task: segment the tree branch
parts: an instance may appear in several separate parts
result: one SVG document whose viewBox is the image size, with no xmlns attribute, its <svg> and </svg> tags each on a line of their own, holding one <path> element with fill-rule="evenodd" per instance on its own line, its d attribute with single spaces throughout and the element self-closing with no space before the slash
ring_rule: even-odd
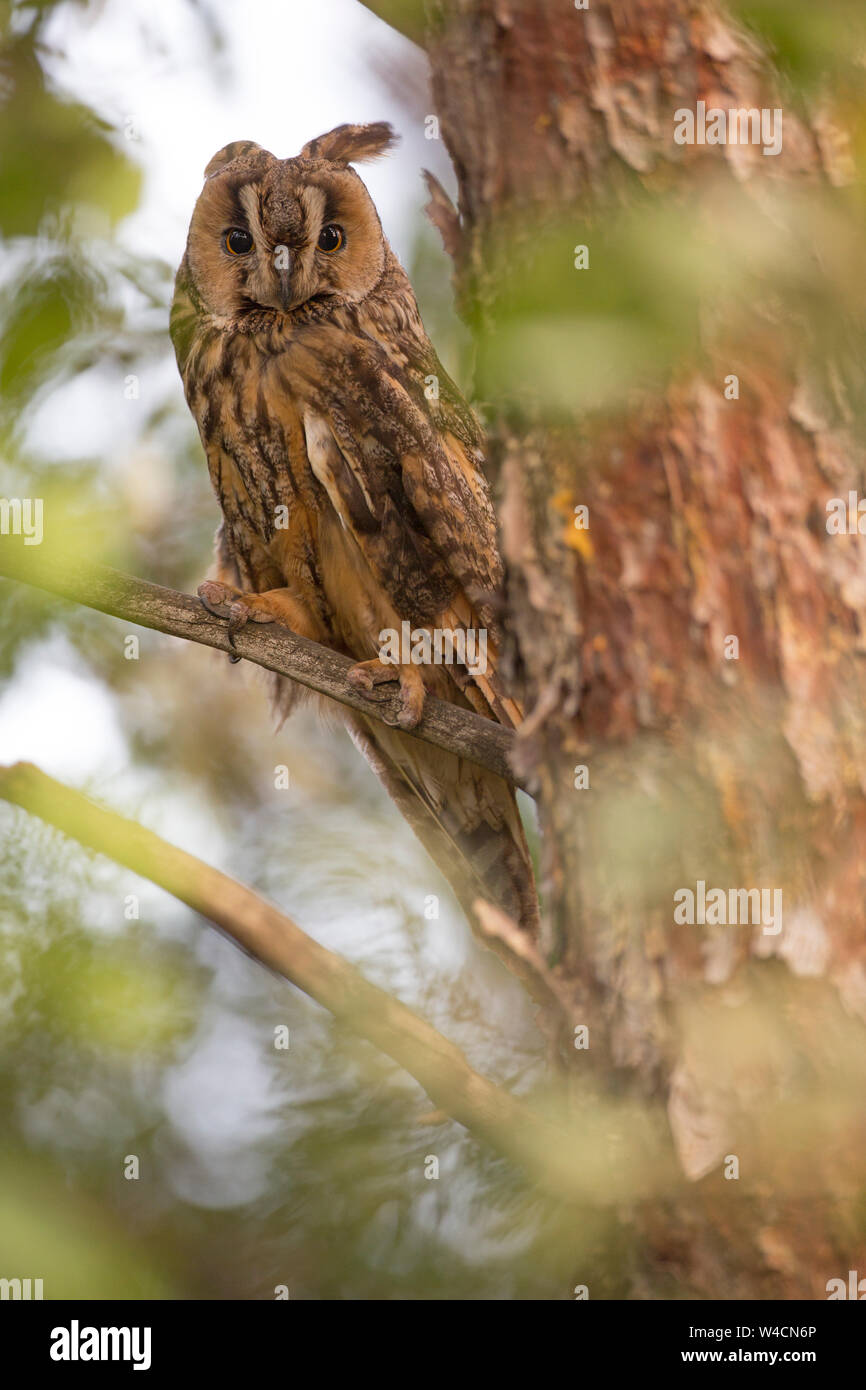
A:
<svg viewBox="0 0 866 1390">
<path fill-rule="evenodd" d="M 231 653 L 225 622 L 209 613 L 197 598 L 125 574 L 106 566 L 86 564 L 48 550 L 44 543 L 37 551 L 5 536 L 0 545 L 0 575 L 35 586 L 77 603 L 148 628 Z M 400 699 L 394 685 L 377 686 L 372 700 L 364 697 L 345 679 L 353 661 L 278 624 L 250 624 L 235 636 L 234 653 L 388 725 L 396 725 Z M 512 733 L 491 720 L 428 695 L 422 722 L 408 734 L 463 757 L 518 785 L 510 763 L 515 741 Z"/>
<path fill-rule="evenodd" d="M 81 843 L 154 882 L 220 928 L 244 950 L 303 991 L 412 1074 L 437 1106 L 519 1165 L 544 1188 L 569 1201 L 620 1201 L 632 1187 L 635 1175 L 627 1171 L 611 1181 L 608 1165 L 599 1184 L 597 1166 L 576 1152 L 576 1136 L 473 1070 L 460 1050 L 414 1012 L 365 979 L 354 967 L 307 935 L 293 921 L 242 884 L 165 841 L 142 826 L 101 807 L 27 762 L 0 768 L 0 798 L 26 810 Z M 641 1185 L 650 1162 L 644 1145 L 640 1154 Z"/>
</svg>

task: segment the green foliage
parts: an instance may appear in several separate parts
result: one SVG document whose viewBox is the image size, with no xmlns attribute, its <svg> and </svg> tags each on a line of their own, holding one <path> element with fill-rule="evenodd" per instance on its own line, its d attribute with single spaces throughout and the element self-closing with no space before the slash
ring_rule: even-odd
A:
<svg viewBox="0 0 866 1390">
<path fill-rule="evenodd" d="M 840 80 L 862 88 L 863 78 L 862 54 L 866 37 L 866 14 L 860 0 L 824 0 L 819 5 L 812 0 L 732 0 L 731 9 L 769 45 L 777 63 L 799 89 L 805 91 L 821 86 L 836 90 Z"/>
<path fill-rule="evenodd" d="M 119 145 L 119 137 L 81 104 L 61 98 L 48 89 L 39 59 L 36 32 L 32 29 L 7 43 L 4 53 L 4 92 L 0 130 L 0 233 L 4 238 L 35 237 L 43 229 L 46 217 L 57 216 L 71 207 L 114 226 L 136 207 L 141 187 L 141 172 Z"/>
<path fill-rule="evenodd" d="M 637 1256 L 612 1214 L 561 1210 L 453 1124 L 419 1124 L 430 1103 L 391 1062 L 335 1027 L 323 1011 L 243 957 L 164 895 L 0 804 L 0 1273 L 44 1276 L 47 1297 L 270 1297 L 286 1282 L 293 1298 L 566 1298 L 591 1267 L 594 1297 L 621 1295 Z M 274 734 L 261 681 L 212 653 L 139 630 L 140 659 L 125 655 L 128 626 L 23 587 L 0 583 L 0 691 L 20 689 L 33 661 L 85 681 L 107 702 L 124 744 L 123 776 L 108 760 L 95 769 L 93 794 L 254 885 L 451 1036 L 481 1070 L 525 1093 L 537 1082 L 545 1052 L 524 997 L 454 921 L 443 885 L 344 737 L 309 716 Z M 166 321 L 174 267 L 125 249 L 122 220 L 139 205 L 143 176 L 121 132 L 49 81 L 45 31 L 60 1 L 0 6 L 0 244 L 0 495 L 44 498 L 46 539 L 77 560 L 99 560 L 170 585 L 191 589 L 208 568 L 217 511 L 178 381 L 137 400 L 133 442 L 97 458 L 69 446 L 61 462 L 33 445 L 33 421 L 62 387 L 87 375 L 106 401 L 119 399 L 125 376 L 171 363 Z M 588 226 L 582 209 L 556 224 L 526 215 L 483 252 L 509 266 L 507 301 L 495 306 L 499 333 L 481 345 L 479 392 L 485 401 L 539 401 L 548 415 L 622 409 L 636 388 L 656 386 L 701 351 L 702 295 L 712 283 L 735 342 L 756 291 L 785 303 L 817 356 L 842 333 L 863 362 L 862 194 L 756 203 L 725 173 L 708 217 L 660 185 L 633 213 Z M 797 101 L 828 83 L 856 91 L 862 4 L 743 0 L 736 11 L 774 46 Z M 622 893 L 649 888 L 674 847 L 696 837 L 681 806 L 647 811 L 626 768 L 617 791 L 599 799 L 598 858 Z M 429 229 L 418 236 L 413 274 L 425 317 L 447 370 L 466 381 L 467 339 L 451 313 L 450 267 Z M 73 754 L 80 731 L 63 718 L 45 732 Z M 420 916 L 427 893 L 443 895 L 441 934 Z M 603 1130 L 610 1114 L 586 1096 L 580 1122 Z M 411 32 L 421 13 L 416 3 L 386 7 Z M 213 16 L 197 5 L 208 56 L 215 51 Z M 290 790 L 274 791 L 275 765 L 290 768 Z M 587 1141 L 587 1161 L 600 1171 L 605 1146 Z M 575 245 L 590 246 L 590 269 L 574 269 Z M 274 1028 L 290 1027 L 289 1051 L 273 1048 Z M 427 1182 L 423 1163 L 437 1154 L 443 1176 Z M 140 1158 L 141 1177 L 124 1178 L 126 1155 Z M 853 380 L 847 398 L 861 411 L 862 386 Z M 124 915 L 129 895 L 140 897 L 140 916 Z"/>
<path fill-rule="evenodd" d="M 702 361 L 707 315 L 724 330 L 733 362 L 753 342 L 755 305 L 761 305 L 768 324 L 781 305 L 821 363 L 844 336 L 854 362 L 866 359 L 864 287 L 860 270 L 863 212 L 858 191 L 841 196 L 834 190 L 782 188 L 755 197 L 748 184 L 735 183 L 719 150 L 714 172 L 708 172 L 697 196 L 646 193 L 634 207 L 610 209 L 602 222 L 588 223 L 579 208 L 552 223 L 549 217 L 500 228 L 496 244 L 487 249 L 506 288 L 495 308 L 496 329 L 481 340 L 482 395 L 512 410 L 519 401 L 564 421 L 595 411 L 625 410 L 635 389 L 658 394 L 672 375 Z M 866 402 L 861 373 L 848 380 L 849 405 L 862 415 Z"/>
</svg>

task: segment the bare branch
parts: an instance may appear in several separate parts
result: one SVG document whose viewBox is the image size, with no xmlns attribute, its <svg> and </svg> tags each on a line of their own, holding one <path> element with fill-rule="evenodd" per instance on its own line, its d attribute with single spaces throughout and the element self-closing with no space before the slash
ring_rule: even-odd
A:
<svg viewBox="0 0 866 1390">
<path fill-rule="evenodd" d="M 238 655 L 267 669 L 286 676 L 323 695 L 386 724 L 396 725 L 400 699 L 395 686 L 377 686 L 374 699 L 365 698 L 345 679 L 352 660 L 274 624 L 250 624 L 235 636 L 234 650 L 229 645 L 226 622 L 208 613 L 197 598 L 125 574 L 104 565 L 89 565 L 48 550 L 44 543 L 37 551 L 6 537 L 0 547 L 0 575 L 35 586 L 77 603 L 151 629 Z M 493 721 L 430 696 L 426 701 L 423 720 L 409 734 L 475 763 L 517 784 L 510 760 L 515 745 L 514 735 Z"/>
<path fill-rule="evenodd" d="M 575 1135 L 473 1070 L 460 1050 L 414 1012 L 368 981 L 342 958 L 314 941 L 288 917 L 242 884 L 165 841 L 142 826 L 101 807 L 28 763 L 0 768 L 0 798 L 26 810 L 81 843 L 161 886 L 225 932 L 244 950 L 317 1001 L 342 1022 L 391 1057 L 419 1082 L 436 1106 L 526 1170 L 540 1185 L 568 1201 L 599 1200 L 593 1167 L 576 1153 Z M 634 1177 L 623 1172 L 622 1183 L 606 1181 L 604 1196 L 608 1201 L 621 1200 Z M 641 1172 L 646 1174 L 646 1152 L 641 1153 Z"/>
</svg>

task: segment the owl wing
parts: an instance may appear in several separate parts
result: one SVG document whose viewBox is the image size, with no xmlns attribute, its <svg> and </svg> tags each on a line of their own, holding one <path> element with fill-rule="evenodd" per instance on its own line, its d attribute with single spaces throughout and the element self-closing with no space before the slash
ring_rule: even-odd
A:
<svg viewBox="0 0 866 1390">
<path fill-rule="evenodd" d="M 482 466 L 481 435 L 477 423 L 428 344 L 411 355 L 369 337 L 352 337 L 330 325 L 316 325 L 287 350 L 286 385 L 300 403 L 311 467 L 398 613 L 414 623 L 488 630 L 488 673 L 460 683 L 471 703 L 480 707 L 473 695 L 480 691 L 488 713 L 510 725 L 520 721 L 519 707 L 504 697 L 496 671 L 496 626 L 491 604 L 502 580 L 494 515 Z M 424 390 L 434 375 L 438 383 L 439 402 L 429 402 Z"/>
</svg>

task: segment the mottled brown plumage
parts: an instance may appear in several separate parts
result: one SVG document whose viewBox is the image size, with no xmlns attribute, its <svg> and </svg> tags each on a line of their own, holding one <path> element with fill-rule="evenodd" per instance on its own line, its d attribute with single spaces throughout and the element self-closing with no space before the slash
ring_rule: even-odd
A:
<svg viewBox="0 0 866 1390">
<path fill-rule="evenodd" d="M 253 142 L 234 142 L 209 162 L 176 283 L 170 328 L 190 409 L 198 425 L 223 519 L 217 538 L 218 577 L 199 590 L 209 608 L 228 617 L 231 631 L 247 621 L 276 621 L 356 659 L 351 679 L 363 691 L 385 679 L 400 679 L 402 728 L 418 723 L 426 690 L 514 726 L 521 712 L 500 686 L 492 602 L 502 580 L 494 517 L 483 472 L 482 434 L 475 417 L 443 369 L 425 333 L 410 283 L 383 234 L 372 199 L 349 162 L 375 158 L 394 143 L 389 125 L 342 126 L 306 145 L 298 158 L 279 160 Z M 534 932 L 537 906 L 530 862 L 513 792 L 503 780 L 371 719 L 344 712 L 349 731 L 470 911 L 475 897 L 489 898 Z M 383 665 L 379 660 L 381 631 L 400 628 L 405 619 L 415 628 L 486 630 L 489 644 L 486 674 L 455 665 Z M 300 690 L 283 679 L 277 695 L 281 712 L 288 713 Z"/>
</svg>

